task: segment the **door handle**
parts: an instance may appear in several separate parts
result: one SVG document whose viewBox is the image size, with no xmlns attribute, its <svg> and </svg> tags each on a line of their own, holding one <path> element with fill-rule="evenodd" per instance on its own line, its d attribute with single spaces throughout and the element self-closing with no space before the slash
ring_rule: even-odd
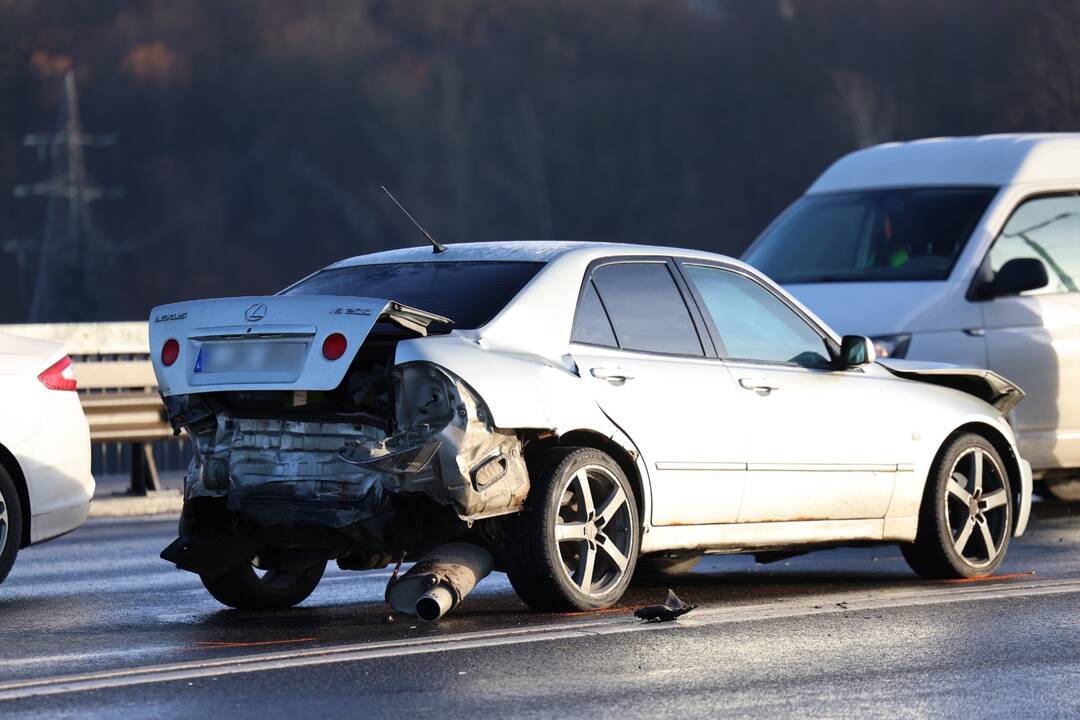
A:
<svg viewBox="0 0 1080 720">
<path fill-rule="evenodd" d="M 779 389 L 779 387 L 770 383 L 767 378 L 761 377 L 745 377 L 738 380 L 739 385 L 743 388 L 764 395 L 768 394 Z"/>
<path fill-rule="evenodd" d="M 590 374 L 595 378 L 606 381 L 612 384 L 619 384 L 635 377 L 618 366 L 602 366 L 596 367 L 590 369 Z"/>
</svg>

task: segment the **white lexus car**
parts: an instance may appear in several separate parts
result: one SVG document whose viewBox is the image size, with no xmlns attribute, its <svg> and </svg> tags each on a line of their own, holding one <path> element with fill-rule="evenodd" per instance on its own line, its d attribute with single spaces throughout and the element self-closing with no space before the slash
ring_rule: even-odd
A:
<svg viewBox="0 0 1080 720">
<path fill-rule="evenodd" d="M 1001 564 L 1011 537 L 1023 533 L 1030 509 L 1031 473 L 1003 416 L 1024 394 L 993 371 L 875 361 L 873 344 L 861 336 L 839 337 L 771 281 L 739 261 L 705 252 L 618 244 L 526 242 L 416 248 L 355 257 L 319 271 L 276 295 L 182 302 L 154 308 L 150 320 L 151 352 L 169 417 L 195 445 L 178 537 L 162 557 L 199 574 L 208 590 L 223 603 L 240 608 L 284 607 L 300 602 L 314 589 L 328 560 L 358 571 L 421 555 L 447 541 L 483 549 L 529 605 L 548 611 L 609 606 L 623 594 L 638 563 L 661 569 L 709 553 L 757 553 L 762 560 L 842 544 L 898 543 L 914 571 L 929 578 L 989 575 Z"/>
<path fill-rule="evenodd" d="M 95 487 L 90 467 L 91 462 L 89 429 L 76 393 L 76 380 L 73 365 L 60 344 L 0 333 L 0 583 L 7 576 L 21 547 L 42 542 L 78 528 L 85 522 Z"/>
</svg>

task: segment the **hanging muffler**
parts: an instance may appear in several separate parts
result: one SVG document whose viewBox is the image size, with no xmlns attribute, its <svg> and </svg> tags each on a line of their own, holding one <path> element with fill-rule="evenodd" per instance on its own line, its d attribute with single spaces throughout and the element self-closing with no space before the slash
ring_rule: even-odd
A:
<svg viewBox="0 0 1080 720">
<path fill-rule="evenodd" d="M 493 570 L 493 558 L 488 551 L 478 546 L 465 543 L 453 542 L 440 545 L 427 554 L 407 572 L 399 577 L 391 579 L 387 586 L 385 596 L 388 603 L 399 612 L 415 615 L 425 622 L 435 622 L 458 603 L 482 580 Z"/>
</svg>

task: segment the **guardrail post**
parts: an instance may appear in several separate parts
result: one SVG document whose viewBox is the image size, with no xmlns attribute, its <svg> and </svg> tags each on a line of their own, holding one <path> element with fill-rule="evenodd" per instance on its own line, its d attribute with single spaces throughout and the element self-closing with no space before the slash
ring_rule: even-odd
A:
<svg viewBox="0 0 1080 720">
<path fill-rule="evenodd" d="M 131 460 L 131 480 L 130 495 L 145 496 L 148 491 L 156 491 L 161 489 L 155 460 L 153 454 L 152 444 L 145 442 L 135 442 L 131 444 L 132 449 Z"/>
</svg>

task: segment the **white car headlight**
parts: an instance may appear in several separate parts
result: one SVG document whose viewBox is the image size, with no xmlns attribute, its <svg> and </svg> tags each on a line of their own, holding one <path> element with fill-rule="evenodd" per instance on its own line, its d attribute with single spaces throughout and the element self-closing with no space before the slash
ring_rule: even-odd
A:
<svg viewBox="0 0 1080 720">
<path fill-rule="evenodd" d="M 871 338 L 874 344 L 876 354 L 880 358 L 892 358 L 901 359 L 905 357 L 910 343 L 911 338 L 911 334 L 898 334 L 894 335 L 882 336 Z"/>
</svg>

